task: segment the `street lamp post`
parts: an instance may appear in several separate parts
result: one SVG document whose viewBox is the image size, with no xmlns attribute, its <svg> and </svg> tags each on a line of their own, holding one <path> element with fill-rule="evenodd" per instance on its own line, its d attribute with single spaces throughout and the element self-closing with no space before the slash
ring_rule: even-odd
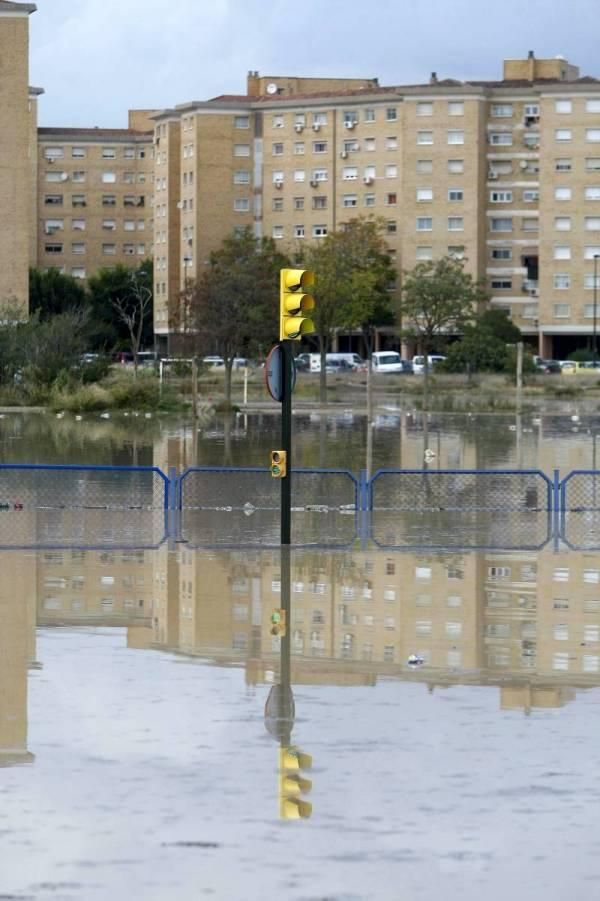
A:
<svg viewBox="0 0 600 901">
<path fill-rule="evenodd" d="M 593 358 L 593 367 L 596 368 L 597 354 L 597 277 L 598 279 L 597 270 L 597 265 L 600 258 L 600 254 L 595 254 L 593 258 L 594 266 L 593 300 L 593 344 L 592 348 Z"/>
</svg>

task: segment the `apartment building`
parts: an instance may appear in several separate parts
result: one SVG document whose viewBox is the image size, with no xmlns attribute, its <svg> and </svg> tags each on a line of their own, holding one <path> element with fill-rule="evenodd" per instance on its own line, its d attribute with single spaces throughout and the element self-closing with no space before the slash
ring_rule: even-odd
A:
<svg viewBox="0 0 600 901">
<path fill-rule="evenodd" d="M 155 180 L 160 179 L 161 215 L 166 221 L 157 250 L 155 329 L 162 341 L 177 324 L 178 296 L 187 278 L 196 278 L 219 243 L 231 230 L 252 225 L 257 235 L 270 235 L 289 251 L 321 238 L 356 215 L 381 217 L 398 270 L 447 254 L 465 258 L 468 272 L 488 285 L 492 306 L 506 310 L 531 344 L 545 356 L 562 355 L 591 341 L 594 315 L 594 261 L 600 246 L 593 233 L 600 231 L 600 157 L 594 156 L 600 141 L 600 80 L 585 76 L 563 58 L 537 59 L 532 51 L 524 60 L 505 60 L 502 80 L 464 82 L 432 74 L 426 84 L 384 87 L 375 80 L 301 79 L 248 75 L 247 93 L 177 106 L 155 115 L 155 140 L 169 145 L 156 157 Z M 181 135 L 178 159 L 174 155 L 176 131 Z"/>
<path fill-rule="evenodd" d="M 31 144 L 35 129 L 36 101 L 39 91 L 29 87 L 29 17 L 36 9 L 35 4 L 7 2 L 3 0 L 0 4 L 0 56 L 2 63 L 0 78 L 0 206 L 2 213 L 0 220 L 0 304 L 15 302 L 26 311 L 28 306 L 28 269 L 32 252 L 32 236 L 35 230 L 33 211 L 34 189 L 32 155 L 35 159 L 35 143 Z"/>
<path fill-rule="evenodd" d="M 153 243 L 152 186 L 153 157 L 152 134 L 145 130 L 143 119 L 132 110 L 133 126 L 126 129 L 96 129 L 38 128 L 37 243 L 37 264 L 42 269 L 54 268 L 76 278 L 85 279 L 102 268 L 110 269 L 119 264 L 135 267 L 143 260 L 151 256 Z"/>
</svg>

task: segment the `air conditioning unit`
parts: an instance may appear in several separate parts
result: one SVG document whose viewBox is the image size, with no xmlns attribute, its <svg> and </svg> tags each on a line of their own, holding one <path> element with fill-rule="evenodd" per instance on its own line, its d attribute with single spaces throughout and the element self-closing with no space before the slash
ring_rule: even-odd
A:
<svg viewBox="0 0 600 901">
<path fill-rule="evenodd" d="M 539 295 L 539 289 L 537 288 L 532 288 L 529 293 L 530 296 L 533 297 L 538 297 Z"/>
<path fill-rule="evenodd" d="M 318 187 L 319 182 L 315 179 L 311 179 L 309 183 L 311 187 L 315 188 Z"/>
<path fill-rule="evenodd" d="M 57 161 L 52 157 L 47 157 L 45 161 L 49 164 L 53 164 Z"/>
<path fill-rule="evenodd" d="M 491 169 L 488 173 L 488 180 L 497 180 L 498 178 L 498 173 L 492 170 Z"/>
<path fill-rule="evenodd" d="M 283 185 L 283 182 L 280 180 L 278 180 L 274 182 L 274 187 L 279 190 L 282 189 Z"/>
<path fill-rule="evenodd" d="M 348 157 L 348 152 L 344 150 L 342 150 L 340 154 L 340 157 L 343 159 L 347 159 Z"/>
<path fill-rule="evenodd" d="M 524 170 L 527 169 L 528 165 L 527 161 L 523 160 L 520 163 L 520 168 Z"/>
<path fill-rule="evenodd" d="M 344 127 L 348 129 L 354 129 L 356 122 L 352 120 L 349 120 L 344 122 Z"/>
<path fill-rule="evenodd" d="M 295 126 L 295 130 L 298 134 L 299 133 L 303 132 L 305 126 L 300 123 L 297 123 Z"/>
<path fill-rule="evenodd" d="M 320 123 L 316 122 L 312 124 L 313 131 L 318 132 L 320 129 Z"/>
<path fill-rule="evenodd" d="M 181 210 L 182 208 L 183 210 L 183 201 L 178 201 L 176 205 L 177 209 Z"/>
<path fill-rule="evenodd" d="M 372 176 L 364 176 L 363 178 L 363 182 L 365 185 L 369 185 L 373 183 L 374 180 Z"/>
</svg>

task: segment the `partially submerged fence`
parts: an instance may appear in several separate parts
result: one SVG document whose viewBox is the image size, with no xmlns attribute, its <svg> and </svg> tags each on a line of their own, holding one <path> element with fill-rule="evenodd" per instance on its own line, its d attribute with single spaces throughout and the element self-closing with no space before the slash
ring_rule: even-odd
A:
<svg viewBox="0 0 600 901">
<path fill-rule="evenodd" d="M 557 545 L 562 541 L 572 549 L 600 550 L 600 471 L 573 471 L 561 480 L 557 471 L 552 479 L 539 470 L 495 470 L 379 469 L 369 481 L 363 472 L 358 477 L 346 469 L 294 469 L 292 492 L 292 543 L 297 546 L 346 547 L 358 541 L 390 549 L 538 549 L 553 540 Z M 23 464 L 0 464 L 0 547 L 121 547 L 154 548 L 166 540 L 181 541 L 192 547 L 273 546 L 279 545 L 280 485 L 265 467 L 192 467 L 179 475 L 172 470 L 168 476 L 157 467 L 130 467 Z"/>
</svg>

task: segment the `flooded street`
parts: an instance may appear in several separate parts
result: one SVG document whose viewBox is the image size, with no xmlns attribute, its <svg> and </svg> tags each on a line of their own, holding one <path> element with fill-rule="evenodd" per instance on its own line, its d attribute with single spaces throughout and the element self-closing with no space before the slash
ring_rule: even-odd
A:
<svg viewBox="0 0 600 901">
<path fill-rule="evenodd" d="M 205 548 L 170 539 L 153 548 L 103 546 L 91 533 L 77 546 L 0 550 L 0 899 L 174 899 L 292 899 L 296 901 L 353 901 L 410 898 L 474 899 L 594 897 L 600 886 L 598 761 L 594 720 L 600 705 L 600 552 L 567 547 L 557 536 L 539 549 L 380 548 L 370 538 L 352 541 L 349 547 L 292 550 L 288 569 L 279 550 L 256 547 Z M 44 417 L 5 416 L 0 425 L 5 462 L 133 463 L 181 470 L 193 463 L 262 466 L 277 434 L 277 418 L 259 414 L 193 431 L 173 421 L 140 423 L 135 442 L 122 422 L 50 420 Z M 592 468 L 599 419 L 562 417 L 429 417 L 401 413 L 374 428 L 373 458 L 377 466 L 422 467 L 425 446 L 439 449 L 429 468 L 531 467 L 544 471 Z M 328 465 L 359 471 L 367 434 L 364 419 L 297 417 L 298 466 Z M 302 797 L 313 806 L 310 817 L 288 820 L 297 796 L 280 780 L 281 753 L 290 748 L 313 758 Z M 273 612 L 286 610 L 285 633 L 273 634 Z"/>
</svg>

